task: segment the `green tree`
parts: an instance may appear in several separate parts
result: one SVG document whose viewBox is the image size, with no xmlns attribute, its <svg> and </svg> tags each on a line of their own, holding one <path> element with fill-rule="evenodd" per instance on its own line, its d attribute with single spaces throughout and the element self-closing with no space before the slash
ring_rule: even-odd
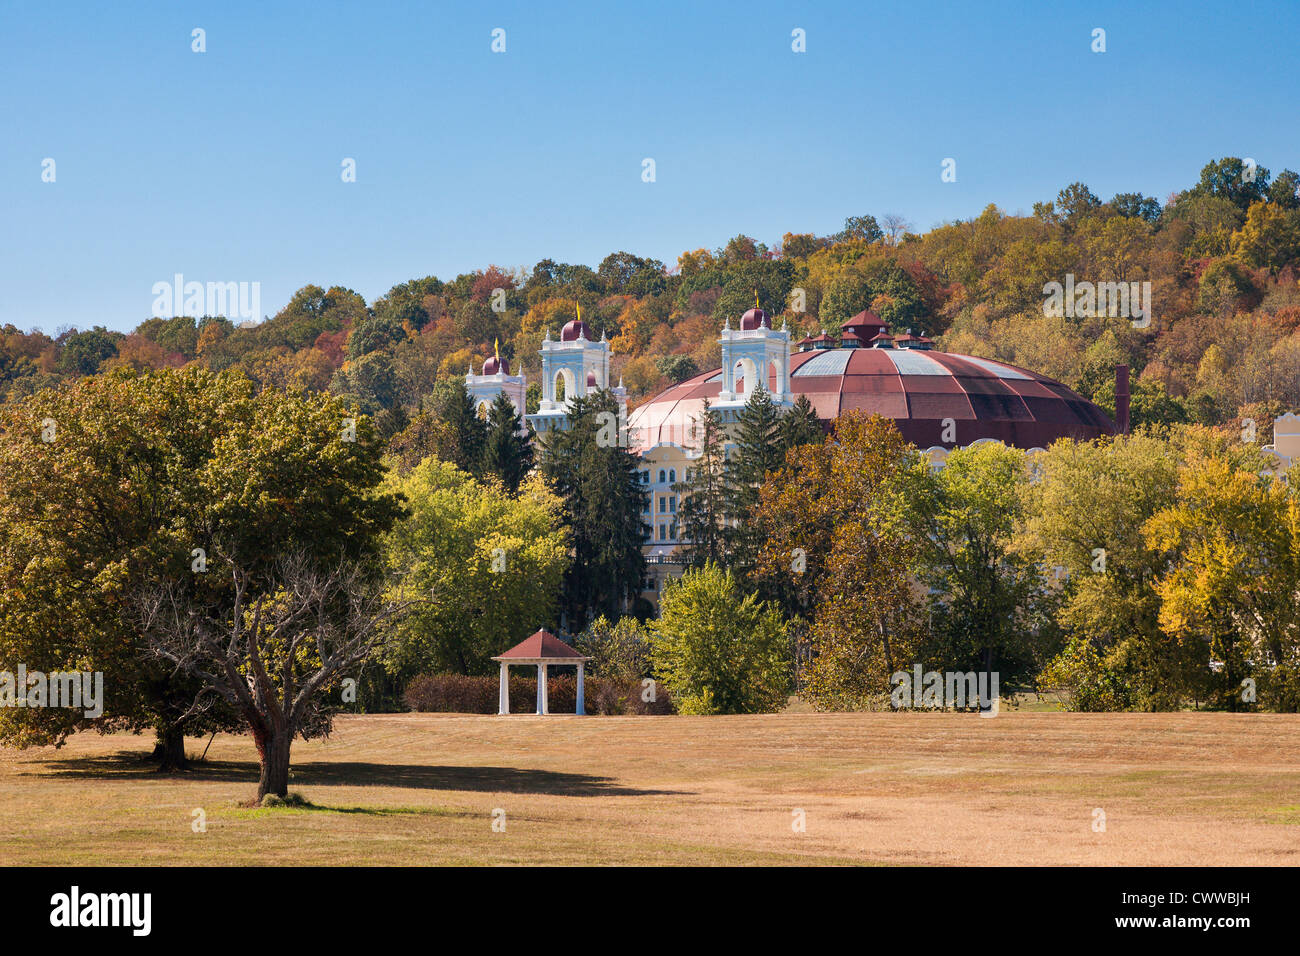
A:
<svg viewBox="0 0 1300 956">
<path fill-rule="evenodd" d="M 490 406 L 481 475 L 494 475 L 510 494 L 516 493 L 522 481 L 532 469 L 534 462 L 529 430 L 517 412 L 511 399 L 502 391 Z"/>
<path fill-rule="evenodd" d="M 1190 191 L 1195 194 L 1221 197 L 1233 203 L 1244 212 L 1253 203 L 1267 198 L 1271 171 L 1261 166 L 1252 166 L 1238 157 L 1226 157 L 1209 163 L 1201 170 L 1199 184 Z"/>
<path fill-rule="evenodd" d="M 725 564 L 728 536 L 727 511 L 729 502 L 727 465 L 724 444 L 726 437 L 720 416 L 705 399 L 701 415 L 693 421 L 700 454 L 692 462 L 683 481 L 674 485 L 672 490 L 680 496 L 678 519 L 682 538 L 686 543 L 684 550 L 685 558 L 690 565 L 700 567 L 708 563 Z"/>
<path fill-rule="evenodd" d="M 1025 532 L 1021 542 L 1028 557 L 1041 556 L 1045 575 L 1061 587 L 1060 624 L 1076 644 L 1064 652 L 1073 664 L 1053 667 L 1052 672 L 1069 675 L 1077 685 L 1042 687 L 1076 693 L 1084 685 L 1110 686 L 1122 693 L 1121 706 L 1152 710 L 1174 709 L 1194 691 L 1198 662 L 1166 639 L 1159 625 L 1159 600 L 1152 586 L 1163 562 L 1149 550 L 1141 532 L 1145 521 L 1175 501 L 1178 456 L 1167 441 L 1145 433 L 1088 443 L 1061 440 L 1035 459 L 1036 480 L 1025 486 L 1026 506 Z M 1086 675 L 1079 667 L 1093 661 L 1101 672 Z M 1086 642 L 1094 650 L 1084 651 L 1077 642 Z"/>
<path fill-rule="evenodd" d="M 456 377 L 439 381 L 430 400 L 430 404 L 434 415 L 445 427 L 448 445 L 444 450 L 449 461 L 470 474 L 479 475 L 483 462 L 489 428 L 488 422 L 480 416 L 462 378 Z"/>
<path fill-rule="evenodd" d="M 765 533 L 755 520 L 755 509 L 761 489 L 768 474 L 780 468 L 785 459 L 781 413 L 761 381 L 738 414 L 733 432 L 735 446 L 727 463 L 728 517 L 732 525 L 729 546 L 733 564 L 742 574 L 753 568 Z"/>
<path fill-rule="evenodd" d="M 1068 229 L 1087 217 L 1101 206 L 1101 201 L 1090 189 L 1087 185 L 1081 182 L 1074 182 L 1059 191 L 1054 207 L 1061 216 L 1064 224 Z"/>
<path fill-rule="evenodd" d="M 570 627 L 577 629 L 599 614 L 618 616 L 639 592 L 646 568 L 642 547 L 649 530 L 642 517 L 647 494 L 640 481 L 640 459 L 620 440 L 617 400 L 607 391 L 573 399 L 566 427 L 546 435 L 542 442 L 541 471 L 564 503 L 565 522 L 570 530 L 573 562 L 565 580 L 563 603 Z"/>
<path fill-rule="evenodd" d="M 529 631 L 552 623 L 562 578 L 568 566 L 568 540 L 561 520 L 562 502 L 537 478 L 526 479 L 514 497 L 494 481 L 478 482 L 448 462 L 427 458 L 403 476 L 389 474 L 384 490 L 405 497 L 410 514 L 384 538 L 384 559 L 393 576 L 401 578 L 404 590 L 420 597 L 399 626 L 385 656 L 390 671 L 404 680 L 422 673 L 450 671 L 465 674 L 485 674 L 494 668 L 490 658 L 514 645 Z"/>
<path fill-rule="evenodd" d="M 104 361 L 117 354 L 117 343 L 124 337 L 122 333 L 110 331 L 101 326 L 96 326 L 84 332 L 73 330 L 57 340 L 59 347 L 57 366 L 63 373 L 85 376 L 96 373 Z"/>
<path fill-rule="evenodd" d="M 231 578 L 207 567 L 220 553 L 238 564 L 253 590 L 266 595 L 273 568 L 288 554 L 299 553 L 318 563 L 366 559 L 376 538 L 401 512 L 399 501 L 374 492 L 382 474 L 379 439 L 368 422 L 331 397 L 254 389 L 242 374 L 193 368 L 139 375 L 124 370 L 44 391 L 0 410 L 0 658 L 54 670 L 102 670 L 108 694 L 104 719 L 92 724 L 63 709 L 7 709 L 0 714 L 0 735 L 18 745 L 59 743 L 78 728 L 157 730 L 165 766 L 184 762 L 183 735 L 232 725 L 236 712 L 209 706 L 211 684 L 155 654 L 135 606 L 137 597 L 166 586 L 186 606 L 202 605 L 219 619 L 234 614 L 235 588 Z M 237 715 L 254 734 L 260 730 L 254 717 Z"/>
<path fill-rule="evenodd" d="M 997 671 L 1003 684 L 1030 676 L 1039 656 L 1035 638 L 1051 632 L 1044 602 L 1047 586 L 1037 562 L 1015 552 L 1011 544 L 1023 514 L 1024 488 L 1028 480 L 1024 452 L 1000 444 L 986 443 L 952 451 L 936 477 L 937 497 L 933 518 L 935 560 L 929 574 L 937 659 L 933 663 L 941 669 L 967 671 L 973 665 L 989 674 Z"/>
<path fill-rule="evenodd" d="M 784 705 L 790 686 L 790 657 L 783 623 L 779 613 L 753 595 L 743 595 L 734 576 L 711 563 L 699 570 L 688 570 L 680 579 L 667 585 L 662 596 L 660 617 L 650 623 L 652 663 L 656 677 L 671 693 L 680 714 L 729 714 L 774 712 Z"/>
<path fill-rule="evenodd" d="M 856 240 L 872 243 L 881 242 L 884 238 L 884 234 L 875 216 L 870 215 L 846 217 L 843 230 L 832 237 L 837 242 Z"/>
<path fill-rule="evenodd" d="M 631 615 L 620 617 L 613 624 L 602 614 L 589 624 L 575 639 L 574 647 L 589 658 L 587 668 L 593 676 L 629 683 L 640 680 L 650 674 L 650 636 L 645 626 Z"/>
<path fill-rule="evenodd" d="M 780 426 L 780 442 L 783 452 L 805 444 L 819 444 L 825 439 L 825 431 L 807 395 L 801 394 L 795 401 L 793 407 L 782 419 Z"/>
</svg>

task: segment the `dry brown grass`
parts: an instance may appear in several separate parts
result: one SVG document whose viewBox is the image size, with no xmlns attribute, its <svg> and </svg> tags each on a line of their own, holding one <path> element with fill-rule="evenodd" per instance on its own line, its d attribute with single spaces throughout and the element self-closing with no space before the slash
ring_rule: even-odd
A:
<svg viewBox="0 0 1300 956">
<path fill-rule="evenodd" d="M 7 864 L 875 864 L 1300 864 L 1300 717 L 1216 714 L 1114 715 L 1005 712 L 995 719 L 949 714 L 791 714 L 729 717 L 535 718 L 414 714 L 341 717 L 330 740 L 295 744 L 293 788 L 320 808 L 253 810 L 239 808 L 256 786 L 255 753 L 247 737 L 217 737 L 203 766 L 191 773 L 160 777 L 138 758 L 151 749 L 148 737 L 80 735 L 59 751 L 0 751 L 0 859 Z M 191 832 L 193 809 L 206 811 L 207 833 Z M 492 811 L 505 810 L 506 832 L 492 832 Z M 1093 832 L 1094 807 L 1106 811 L 1106 832 Z M 806 812 L 806 833 L 791 830 L 794 809 Z"/>
</svg>

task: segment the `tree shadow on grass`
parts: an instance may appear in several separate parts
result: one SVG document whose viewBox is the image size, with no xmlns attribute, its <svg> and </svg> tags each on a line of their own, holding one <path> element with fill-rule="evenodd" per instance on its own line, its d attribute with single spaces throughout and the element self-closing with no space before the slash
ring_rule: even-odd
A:
<svg viewBox="0 0 1300 956">
<path fill-rule="evenodd" d="M 443 791 L 499 792 L 563 796 L 684 796 L 686 791 L 631 788 L 619 785 L 609 777 L 526 768 L 463 766 L 440 766 L 324 761 L 292 764 L 290 786 L 371 786 Z M 78 757 L 42 761 L 30 774 L 45 777 L 127 780 L 160 779 L 149 764 L 143 763 L 136 751 L 123 751 L 116 754 Z M 234 781 L 256 783 L 260 769 L 254 761 L 207 761 L 191 763 L 189 769 L 173 779 L 200 782 Z"/>
</svg>

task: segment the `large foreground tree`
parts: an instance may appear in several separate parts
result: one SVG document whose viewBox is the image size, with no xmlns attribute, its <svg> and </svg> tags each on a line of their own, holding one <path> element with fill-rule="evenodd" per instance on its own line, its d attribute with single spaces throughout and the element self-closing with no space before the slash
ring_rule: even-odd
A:
<svg viewBox="0 0 1300 956">
<path fill-rule="evenodd" d="M 269 389 L 257 393 L 243 374 L 190 369 L 137 375 L 128 371 L 90 378 L 0 408 L 0 652 L 0 658 L 36 669 L 102 671 L 107 695 L 104 717 L 93 723 L 76 712 L 51 708 L 6 708 L 0 715 L 0 737 L 19 745 L 58 744 L 79 728 L 157 730 L 166 764 L 184 762 L 184 735 L 248 725 L 243 714 L 217 702 L 195 708 L 196 698 L 212 699 L 200 677 L 154 655 L 138 613 L 138 595 L 163 587 L 225 621 L 238 599 L 232 579 L 215 572 L 218 554 L 230 558 L 262 596 L 279 588 L 271 571 L 287 554 L 302 552 L 323 563 L 365 559 L 401 510 L 397 499 L 374 492 L 382 475 L 379 440 L 370 425 L 335 398 Z"/>
<path fill-rule="evenodd" d="M 201 684 L 191 706 L 197 714 L 217 699 L 242 717 L 256 745 L 261 763 L 257 800 L 269 794 L 287 797 L 292 740 L 323 735 L 330 729 L 334 702 L 325 697 L 330 690 L 342 693 L 374 653 L 407 603 L 384 599 L 382 585 L 364 561 L 343 560 L 327 564 L 300 550 L 279 558 L 272 567 L 259 570 L 226 555 L 219 556 L 217 570 L 229 579 L 233 601 L 203 600 L 182 582 L 146 585 L 132 597 L 150 653 Z"/>
</svg>

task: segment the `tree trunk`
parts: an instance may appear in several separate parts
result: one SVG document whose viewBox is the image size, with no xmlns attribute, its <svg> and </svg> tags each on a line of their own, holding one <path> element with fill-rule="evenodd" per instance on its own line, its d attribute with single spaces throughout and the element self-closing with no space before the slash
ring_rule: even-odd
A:
<svg viewBox="0 0 1300 956">
<path fill-rule="evenodd" d="M 989 689 L 991 695 L 992 679 L 993 650 L 992 645 L 987 645 L 984 654 L 985 687 Z M 992 709 L 992 700 L 981 700 L 976 710 L 983 711 Z"/>
<path fill-rule="evenodd" d="M 183 732 L 174 726 L 157 729 L 157 742 L 153 752 L 153 757 L 159 760 L 158 772 L 170 772 L 187 769 L 188 765 L 185 753 Z"/>
<path fill-rule="evenodd" d="M 282 798 L 287 797 L 292 735 L 282 729 L 274 729 L 268 734 L 254 735 L 258 745 L 260 760 L 260 776 L 257 797 L 258 801 L 268 794 L 274 794 Z"/>
</svg>

